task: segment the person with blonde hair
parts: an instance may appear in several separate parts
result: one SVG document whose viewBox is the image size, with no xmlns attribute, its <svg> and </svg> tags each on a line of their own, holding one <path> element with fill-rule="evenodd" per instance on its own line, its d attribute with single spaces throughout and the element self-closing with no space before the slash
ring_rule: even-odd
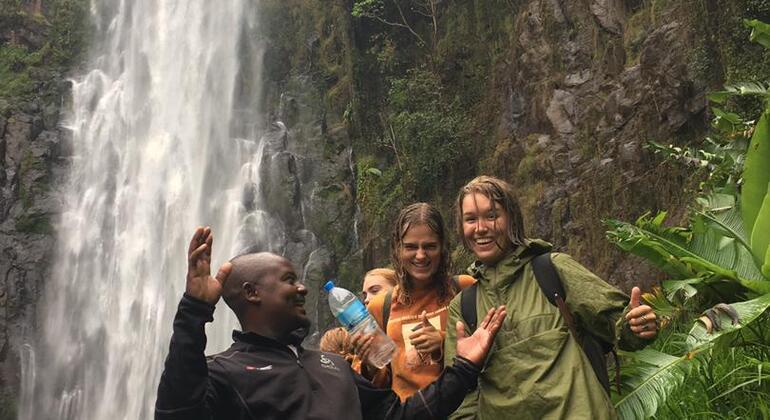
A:
<svg viewBox="0 0 770 420">
<path fill-rule="evenodd" d="M 392 289 L 397 283 L 397 279 L 395 271 L 393 269 L 385 268 L 376 268 L 367 272 L 364 278 L 361 295 L 365 305 L 368 305 L 372 298 L 382 293 L 386 293 Z"/>
<path fill-rule="evenodd" d="M 361 373 L 361 358 L 356 354 L 349 334 L 344 328 L 338 327 L 327 331 L 321 338 L 319 346 L 321 351 L 333 352 L 342 356 L 350 363 L 354 371 Z M 375 268 L 366 273 L 363 282 L 361 296 L 365 305 L 369 305 L 369 300 L 382 293 L 387 293 L 395 286 L 397 281 L 394 270 L 386 268 Z"/>
<path fill-rule="evenodd" d="M 391 292 L 381 293 L 369 301 L 369 310 L 382 328 L 396 342 L 397 350 L 390 365 L 390 375 L 380 370 L 374 377 L 374 382 L 381 386 L 390 385 L 403 401 L 437 378 L 444 369 L 444 357 L 443 344 L 447 328 L 447 312 L 447 306 L 454 295 L 475 281 L 471 276 L 452 277 L 447 235 L 441 213 L 433 206 L 426 203 L 415 203 L 402 209 L 393 227 L 391 235 L 391 259 L 397 283 Z M 366 346 L 354 340 L 358 352 L 365 361 Z"/>
</svg>

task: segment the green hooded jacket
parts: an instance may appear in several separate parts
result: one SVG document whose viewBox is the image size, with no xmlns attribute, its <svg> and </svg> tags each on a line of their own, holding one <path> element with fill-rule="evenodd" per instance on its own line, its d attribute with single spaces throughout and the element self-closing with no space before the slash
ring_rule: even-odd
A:
<svg viewBox="0 0 770 420">
<path fill-rule="evenodd" d="M 521 247 L 490 268 L 477 262 L 468 269 L 478 282 L 477 313 L 479 323 L 491 308 L 506 304 L 507 316 L 496 338 L 479 379 L 478 388 L 469 394 L 451 419 L 503 420 L 508 419 L 617 419 L 614 408 L 580 346 L 571 335 L 557 307 L 550 304 L 538 285 L 529 262 L 535 256 L 550 251 L 552 245 L 540 240 L 529 240 L 526 247 Z M 551 258 L 566 291 L 566 303 L 573 316 L 578 331 L 589 331 L 595 336 L 626 350 L 640 349 L 648 343 L 633 334 L 624 318 L 629 300 L 628 296 L 599 278 L 566 254 L 553 253 Z M 445 362 L 451 364 L 456 352 L 456 328 L 447 328 L 445 347 Z M 459 294 L 450 302 L 448 326 L 462 319 Z"/>
</svg>

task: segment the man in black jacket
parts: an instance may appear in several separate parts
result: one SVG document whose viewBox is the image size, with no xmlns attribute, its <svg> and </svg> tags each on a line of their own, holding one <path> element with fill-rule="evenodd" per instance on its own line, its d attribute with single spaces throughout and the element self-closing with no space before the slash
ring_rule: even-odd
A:
<svg viewBox="0 0 770 420">
<path fill-rule="evenodd" d="M 214 278 L 210 274 L 210 260 L 213 236 L 210 229 L 199 227 L 192 238 L 188 251 L 188 269 L 186 291 L 179 305 L 168 355 L 159 386 L 155 414 L 157 420 L 240 419 L 418 419 L 445 418 L 458 407 L 467 392 L 476 386 L 479 369 L 505 316 L 504 306 L 491 310 L 472 336 L 466 336 L 462 325 L 458 322 L 457 356 L 454 363 L 432 384 L 402 403 L 392 390 L 378 389 L 353 371 L 343 358 L 333 354 L 304 349 L 299 345 L 303 337 L 295 332 L 306 330 L 310 323 L 304 309 L 306 290 L 288 260 L 274 254 L 262 253 L 239 256 L 224 264 Z M 225 352 L 206 358 L 204 352 L 206 341 L 204 324 L 213 320 L 214 306 L 221 296 L 236 315 L 243 330 L 233 332 L 234 344 Z"/>
</svg>

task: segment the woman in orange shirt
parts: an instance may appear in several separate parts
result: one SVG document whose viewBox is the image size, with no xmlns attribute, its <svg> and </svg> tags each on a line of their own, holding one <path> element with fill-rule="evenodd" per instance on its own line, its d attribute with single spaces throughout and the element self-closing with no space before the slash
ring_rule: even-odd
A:
<svg viewBox="0 0 770 420">
<path fill-rule="evenodd" d="M 331 352 L 341 355 L 350 363 L 353 370 L 361 374 L 361 359 L 356 355 L 351 337 L 345 329 L 341 327 L 337 327 L 326 331 L 320 340 L 319 347 L 321 351 Z M 384 294 L 393 289 L 397 282 L 395 273 L 392 269 L 382 268 L 378 268 L 370 270 L 366 273 L 362 287 L 361 296 L 365 305 L 369 304 L 370 300 L 379 294 Z"/>
<path fill-rule="evenodd" d="M 397 286 L 389 293 L 377 295 L 369 303 L 369 310 L 378 322 L 397 345 L 397 350 L 390 365 L 390 376 L 379 372 L 373 379 L 379 385 L 387 385 L 387 376 L 391 378 L 391 387 L 403 400 L 434 381 L 443 370 L 443 345 L 447 322 L 447 309 L 450 301 L 459 291 L 476 281 L 467 275 L 453 277 L 449 275 L 450 261 L 447 237 L 444 223 L 438 209 L 426 203 L 416 203 L 406 207 L 401 211 L 392 231 L 391 242 L 391 261 L 396 272 Z"/>
</svg>

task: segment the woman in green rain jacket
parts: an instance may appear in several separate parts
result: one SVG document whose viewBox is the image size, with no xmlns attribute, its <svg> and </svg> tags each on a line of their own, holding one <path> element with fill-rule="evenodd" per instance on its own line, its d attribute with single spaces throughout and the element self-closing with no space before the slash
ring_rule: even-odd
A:
<svg viewBox="0 0 770 420">
<path fill-rule="evenodd" d="M 473 180 L 461 189 L 457 202 L 457 223 L 465 245 L 473 252 L 477 260 L 468 270 L 478 281 L 476 301 L 477 313 L 484 314 L 492 307 L 505 305 L 508 314 L 480 376 L 477 390 L 469 394 L 452 418 L 488 420 L 521 419 L 615 419 L 616 415 L 610 400 L 580 346 L 571 335 L 557 307 L 551 304 L 541 290 L 534 276 L 530 262 L 535 256 L 551 251 L 551 245 L 544 241 L 528 239 L 524 236 L 521 214 L 510 185 L 496 178 L 482 176 Z M 552 254 L 551 259 L 564 287 L 567 305 L 579 334 L 587 332 L 607 343 L 612 343 L 625 350 L 635 350 L 644 347 L 657 333 L 656 315 L 648 305 L 640 305 L 640 290 L 634 287 L 630 303 L 625 294 L 605 282 L 565 254 Z M 455 355 L 456 333 L 454 328 L 448 328 L 445 345 L 445 360 L 451 361 Z M 449 309 L 449 326 L 462 319 L 459 294 L 451 303 Z"/>
</svg>

